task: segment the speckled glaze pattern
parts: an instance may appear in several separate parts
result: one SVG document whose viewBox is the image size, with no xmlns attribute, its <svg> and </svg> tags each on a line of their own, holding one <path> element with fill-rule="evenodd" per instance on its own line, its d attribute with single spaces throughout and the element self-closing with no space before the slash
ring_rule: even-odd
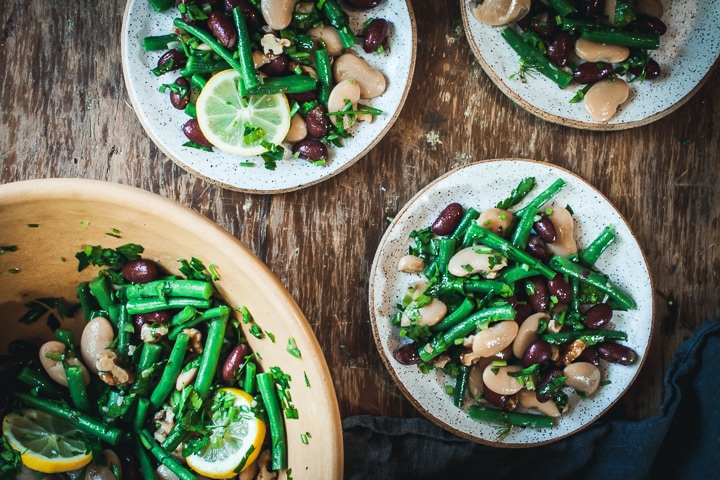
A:
<svg viewBox="0 0 720 480">
<path fill-rule="evenodd" d="M 182 125 L 189 117 L 172 107 L 166 95 L 157 91 L 163 83 L 172 83 L 177 75 L 169 73 L 158 78 L 150 72 L 163 52 L 144 52 L 141 41 L 145 36 L 168 34 L 172 29 L 173 13 L 156 14 L 145 0 L 129 0 L 126 5 L 122 29 L 122 62 L 125 81 L 132 105 L 146 132 L 162 151 L 182 168 L 208 181 L 228 189 L 256 193 L 277 193 L 291 191 L 317 183 L 338 174 L 362 158 L 390 130 L 401 110 L 411 83 L 414 70 L 416 49 L 416 30 L 414 17 L 409 0 L 388 0 L 375 9 L 364 11 L 348 10 L 353 31 L 361 33 L 363 23 L 369 18 L 384 18 L 390 22 L 389 47 L 381 54 L 366 54 L 359 45 L 351 48 L 372 66 L 382 71 L 387 81 L 387 89 L 380 97 L 362 102 L 385 112 L 372 123 L 363 123 L 352 130 L 352 137 L 344 140 L 344 146 L 332 152 L 329 161 L 323 166 L 315 166 L 306 161 L 293 158 L 289 151 L 273 172 L 265 168 L 260 157 L 246 157 L 230 155 L 218 151 L 208 152 L 182 146 L 187 140 L 181 130 Z M 240 162 L 254 161 L 255 167 L 242 167 Z"/>
<path fill-rule="evenodd" d="M 484 70 L 501 91 L 529 112 L 551 122 L 586 130 L 621 130 L 647 124 L 666 116 L 684 104 L 703 84 L 711 68 L 716 62 L 720 53 L 720 29 L 717 24 L 717 19 L 720 14 L 720 0 L 677 2 L 662 1 L 664 12 L 662 19 L 669 29 L 661 38 L 661 47 L 650 54 L 661 66 L 662 72 L 660 77 L 643 83 L 631 83 L 629 98 L 621 105 L 617 114 L 607 122 L 595 122 L 587 113 L 582 102 L 571 104 L 570 100 L 581 86 L 572 85 L 563 90 L 549 79 L 540 74 L 535 74 L 524 84 L 517 76 L 509 78 L 519 70 L 519 58 L 500 36 L 501 27 L 495 27 L 480 23 L 473 15 L 472 10 L 477 0 L 460 0 L 465 32 L 473 52 Z"/>
<path fill-rule="evenodd" d="M 386 366 L 405 396 L 428 418 L 445 429 L 477 442 L 505 447 L 526 447 L 552 442 L 581 430 L 597 419 L 621 397 L 637 376 L 647 353 L 653 328 L 652 284 L 645 257 L 623 217 L 600 192 L 571 172 L 545 163 L 522 159 L 501 159 L 479 162 L 451 171 L 433 182 L 418 193 L 399 211 L 383 236 L 374 259 L 370 278 L 369 299 L 371 321 L 376 344 Z M 451 384 L 450 377 L 437 370 L 426 375 L 421 373 L 418 367 L 402 365 L 394 359 L 393 352 L 406 341 L 391 324 L 392 317 L 408 286 L 420 278 L 419 274 L 402 273 L 397 270 L 398 260 L 407 253 L 410 232 L 430 225 L 447 204 L 457 202 L 480 211 L 492 207 L 499 201 L 505 199 L 521 179 L 530 176 L 535 177 L 538 185 L 530 194 L 530 199 L 560 177 L 566 181 L 566 185 L 555 198 L 558 204 L 571 206 L 575 214 L 576 223 L 575 236 L 579 247 L 587 246 L 608 224 L 614 227 L 618 238 L 602 255 L 596 266 L 637 301 L 637 308 L 627 312 L 615 312 L 611 327 L 628 333 L 627 345 L 638 353 L 640 359 L 633 367 L 601 362 L 602 379 L 612 381 L 584 401 L 572 389 L 566 388 L 569 398 L 569 409 L 552 429 L 515 429 L 505 438 L 499 441 L 496 426 L 471 420 L 466 412 L 453 405 L 452 397 L 445 393 L 445 386 Z"/>
</svg>

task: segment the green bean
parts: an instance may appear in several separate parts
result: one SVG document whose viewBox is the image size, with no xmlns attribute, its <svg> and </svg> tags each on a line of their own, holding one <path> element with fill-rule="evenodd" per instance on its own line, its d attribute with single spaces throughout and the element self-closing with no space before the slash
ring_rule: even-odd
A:
<svg viewBox="0 0 720 480">
<path fill-rule="evenodd" d="M 467 296 L 457 308 L 447 315 L 438 323 L 430 327 L 431 332 L 438 332 L 445 331 L 471 314 L 475 308 L 475 302 Z"/>
<path fill-rule="evenodd" d="M 440 274 L 444 275 L 448 273 L 448 265 L 455 252 L 456 239 L 442 238 L 438 241 L 437 267 Z"/>
<path fill-rule="evenodd" d="M 156 409 L 162 405 L 167 397 L 175 387 L 176 380 L 182 368 L 185 355 L 189 341 L 189 335 L 182 333 L 178 335 L 173 347 L 161 378 L 150 396 L 150 403 Z"/>
<path fill-rule="evenodd" d="M 658 49 L 660 46 L 660 38 L 657 34 L 635 32 L 610 28 L 611 27 L 605 27 L 596 26 L 591 28 L 582 28 L 580 36 L 582 38 L 596 42 L 627 46 L 632 48 L 636 48 L 650 50 Z"/>
<path fill-rule="evenodd" d="M 504 297 L 513 295 L 512 289 L 508 284 L 502 281 L 482 279 L 471 279 L 463 282 L 463 288 L 466 293 L 491 293 L 500 295 Z"/>
<path fill-rule="evenodd" d="M 190 306 L 206 309 L 210 307 L 212 301 L 208 299 L 189 298 L 181 297 L 173 297 L 166 300 L 150 298 L 138 298 L 129 300 L 126 305 L 128 313 L 132 315 L 170 309 L 178 309 Z"/>
<path fill-rule="evenodd" d="M 483 330 L 492 322 L 508 320 L 514 320 L 516 312 L 513 307 L 509 305 L 504 306 L 490 307 L 476 312 L 456 324 L 446 331 L 438 334 L 422 347 L 417 350 L 421 358 L 426 363 L 444 352 L 457 341 L 473 333 L 478 330 Z"/>
<path fill-rule="evenodd" d="M 99 420 L 87 415 L 72 409 L 64 403 L 57 402 L 38 398 L 28 394 L 15 392 L 15 396 L 31 407 L 35 408 L 44 412 L 72 423 L 80 430 L 112 445 L 116 445 L 122 436 L 122 432 L 119 428 L 111 427 Z"/>
<path fill-rule="evenodd" d="M 533 65 L 533 68 L 553 81 L 561 88 L 567 87 L 574 77 L 558 67 L 537 50 L 525 42 L 520 35 L 515 32 L 512 28 L 506 27 L 501 33 L 501 35 L 515 52 L 527 63 Z"/>
<path fill-rule="evenodd" d="M 338 4 L 335 0 L 323 0 L 321 11 L 327 21 L 327 23 L 333 26 L 338 32 L 342 44 L 344 48 L 349 48 L 356 44 L 357 40 L 349 25 L 349 19 L 348 15 Z"/>
<path fill-rule="evenodd" d="M 194 319 L 198 315 L 198 311 L 195 307 L 191 306 L 187 306 L 177 313 L 173 317 L 169 323 L 172 326 L 182 325 Z"/>
<path fill-rule="evenodd" d="M 182 480 L 194 480 L 196 479 L 195 475 L 188 470 L 177 460 L 169 453 L 164 450 L 155 440 L 147 429 L 141 429 L 139 437 L 142 444 L 160 463 L 164 465 L 174 473 Z"/>
<path fill-rule="evenodd" d="M 148 479 L 152 479 L 157 478 L 154 466 L 152 464 L 147 454 L 147 451 L 144 447 L 140 435 L 133 435 L 134 450 L 140 466 L 141 478 Z"/>
<path fill-rule="evenodd" d="M 516 261 L 527 265 L 531 268 L 536 270 L 542 275 L 550 279 L 554 277 L 555 272 L 541 261 L 531 256 L 530 254 L 514 245 L 507 240 L 477 225 L 472 225 L 468 231 L 468 235 L 472 236 L 483 244 L 503 254 Z"/>
<path fill-rule="evenodd" d="M 133 325 L 125 305 L 120 305 L 119 310 L 117 326 L 117 334 L 116 338 L 117 344 L 117 351 L 120 356 L 125 358 L 128 354 L 131 335 L 134 331 Z"/>
<path fill-rule="evenodd" d="M 158 13 L 162 12 L 166 10 L 172 6 L 174 2 L 173 0 L 150 0 L 150 4 L 153 9 Z"/>
<path fill-rule="evenodd" d="M 133 432 L 139 432 L 143 428 L 146 420 L 150 405 L 150 400 L 144 397 L 140 397 L 137 402 L 137 406 L 133 420 Z"/>
<path fill-rule="evenodd" d="M 537 428 L 548 428 L 554 426 L 554 421 L 553 417 L 540 414 L 534 414 L 515 412 L 510 412 L 476 405 L 469 407 L 468 413 L 470 417 L 475 420 L 487 421 L 504 425 L 508 425 Z"/>
<path fill-rule="evenodd" d="M 244 74 L 243 69 L 239 62 L 234 57 L 232 53 L 222 45 L 210 34 L 197 27 L 187 24 L 177 17 L 173 22 L 175 26 L 183 30 L 189 34 L 195 37 L 207 45 L 217 54 L 242 76 Z"/>
<path fill-rule="evenodd" d="M 460 239 L 464 237 L 465 233 L 471 224 L 472 224 L 479 218 L 480 214 L 477 210 L 472 207 L 468 207 L 465 211 L 460 221 L 454 231 L 450 234 L 449 238 L 456 239 Z M 468 245 L 463 245 L 463 247 L 470 246 Z"/>
<path fill-rule="evenodd" d="M 271 436 L 272 447 L 271 451 L 272 459 L 272 470 L 281 470 L 287 468 L 287 452 L 285 428 L 280 406 L 280 402 L 275 384 L 274 377 L 270 372 L 261 373 L 256 376 L 258 387 L 266 409 Z"/>
<path fill-rule="evenodd" d="M 98 275 L 89 282 L 89 287 L 90 291 L 97 300 L 102 310 L 109 312 L 116 303 L 111 292 L 109 285 L 105 276 Z"/>
<path fill-rule="evenodd" d="M 587 266 L 593 266 L 597 261 L 601 255 L 616 238 L 612 225 L 608 225 L 603 230 L 591 243 L 591 244 L 580 252 L 579 258 L 582 263 Z"/>
<path fill-rule="evenodd" d="M 60 398 L 63 393 L 54 382 L 41 373 L 26 366 L 19 372 L 17 379 L 31 387 L 32 391 L 36 392 L 40 395 L 56 398 Z"/>
<path fill-rule="evenodd" d="M 232 67 L 225 61 L 221 59 L 213 60 L 208 60 L 201 58 L 190 56 L 187 60 L 185 66 L 180 69 L 180 75 L 184 77 L 191 77 L 195 75 L 212 74 L 229 69 Z"/>
<path fill-rule="evenodd" d="M 614 330 L 573 330 L 554 333 L 547 333 L 540 335 L 541 339 L 553 345 L 558 345 L 575 341 L 576 340 L 582 340 L 585 344 L 589 346 L 608 341 L 620 341 L 628 339 L 625 332 Z"/>
<path fill-rule="evenodd" d="M 140 298 L 157 298 L 164 299 L 176 297 L 181 297 L 205 299 L 210 299 L 214 292 L 214 288 L 211 282 L 196 280 L 172 279 L 174 280 L 158 280 L 142 284 L 131 284 L 126 286 L 124 292 L 128 301 Z"/>
<path fill-rule="evenodd" d="M 565 16 L 570 14 L 576 11 L 575 7 L 574 7 L 570 1 L 566 0 L 549 0 L 551 7 L 561 16 Z"/>
<path fill-rule="evenodd" d="M 65 362 L 63 362 L 65 374 L 67 378 L 69 391 L 72 402 L 79 411 L 84 413 L 88 412 L 90 405 L 88 394 L 85 386 L 82 367 L 78 365 L 69 365 Z"/>
<path fill-rule="evenodd" d="M 295 93 L 300 93 L 312 91 L 317 88 L 317 80 L 307 75 L 291 75 L 283 77 L 269 77 L 265 79 L 263 83 L 247 90 L 246 95 L 268 95 L 282 93 L 282 94 Z"/>
<path fill-rule="evenodd" d="M 221 352 L 222 345 L 229 316 L 224 314 L 223 316 L 213 319 L 208 326 L 206 341 L 203 351 L 194 386 L 195 391 L 200 397 L 204 399 L 208 396 L 218 364 Z"/>
<path fill-rule="evenodd" d="M 143 49 L 146 51 L 152 51 L 165 50 L 169 48 L 169 44 L 173 42 L 177 42 L 178 40 L 176 34 L 168 34 L 164 35 L 152 36 L 147 36 L 143 38 Z"/>
<path fill-rule="evenodd" d="M 260 84 L 261 82 L 256 73 L 252 57 L 251 42 L 246 22 L 245 16 L 240 7 L 233 7 L 232 12 L 234 21 L 238 35 L 238 43 L 239 63 L 242 69 L 241 76 L 245 91 L 248 90 Z"/>
<path fill-rule="evenodd" d="M 318 100 L 322 105 L 327 106 L 330 93 L 332 89 L 333 82 L 330 56 L 326 48 L 322 48 L 315 50 L 316 68 L 320 85 L 320 88 L 318 96 Z"/>
<path fill-rule="evenodd" d="M 245 375 L 243 385 L 243 391 L 253 396 L 255 392 L 255 378 L 257 370 L 257 367 L 255 363 L 251 361 L 248 361 L 245 366 Z"/>
<path fill-rule="evenodd" d="M 532 216 L 536 215 L 538 211 L 544 204 L 548 202 L 559 193 L 566 184 L 565 180 L 559 178 L 535 197 L 525 206 L 519 209 L 514 214 L 521 217 L 529 214 Z"/>
<path fill-rule="evenodd" d="M 184 427 L 182 423 L 178 422 L 173 427 L 161 445 L 164 450 L 170 452 L 175 451 L 180 444 L 184 441 L 188 434 L 188 431 Z"/>
<path fill-rule="evenodd" d="M 81 282 L 78 286 L 77 291 L 79 300 L 85 321 L 90 321 L 94 316 L 93 312 L 98 309 L 97 303 L 92 295 L 90 291 L 88 282 Z"/>
<path fill-rule="evenodd" d="M 457 377 L 456 382 L 454 389 L 453 396 L 453 404 L 457 407 L 461 408 L 468 388 L 469 377 L 470 371 L 470 367 L 460 363 L 460 372 Z"/>
<path fill-rule="evenodd" d="M 517 281 L 522 279 L 540 275 L 540 272 L 536 269 L 531 268 L 525 264 L 522 264 L 513 266 L 504 269 L 499 277 L 501 281 L 507 284 L 512 285 Z"/>
<path fill-rule="evenodd" d="M 147 342 L 143 342 L 137 367 L 137 376 L 131 388 L 131 392 L 137 395 L 144 395 L 154 372 L 155 372 L 155 366 L 159 359 L 163 349 L 160 345 Z"/>
<path fill-rule="evenodd" d="M 617 302 L 619 309 L 629 310 L 635 307 L 635 302 L 627 293 L 623 291 L 617 286 L 603 273 L 589 269 L 569 260 L 555 254 L 551 259 L 549 263 L 552 268 L 558 272 L 578 279 L 579 280 L 593 286 L 605 293 L 611 298 Z"/>
<path fill-rule="evenodd" d="M 169 331 L 168 338 L 173 341 L 177 336 L 180 333 L 186 329 L 196 326 L 201 323 L 208 323 L 217 318 L 225 317 L 229 316 L 230 310 L 226 305 L 221 305 L 208 309 L 203 312 L 198 314 L 193 318 L 180 325 L 176 325 Z"/>
</svg>

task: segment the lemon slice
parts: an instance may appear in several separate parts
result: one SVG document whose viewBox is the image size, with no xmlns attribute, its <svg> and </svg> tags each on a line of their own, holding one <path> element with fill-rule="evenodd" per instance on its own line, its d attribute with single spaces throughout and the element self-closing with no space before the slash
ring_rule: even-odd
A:
<svg viewBox="0 0 720 480">
<path fill-rule="evenodd" d="M 286 97 L 282 94 L 246 96 L 242 97 L 239 92 L 240 74 L 234 70 L 225 70 L 214 75 L 208 81 L 198 97 L 196 104 L 197 120 L 200 128 L 207 140 L 220 150 L 226 153 L 247 156 L 259 155 L 269 150 L 261 142 L 279 145 L 288 133 L 291 121 L 289 105 Z"/>
<path fill-rule="evenodd" d="M 218 391 L 213 399 L 213 405 L 207 427 L 211 432 L 208 444 L 198 452 L 187 457 L 187 464 L 196 472 L 207 477 L 215 479 L 224 479 L 233 477 L 253 462 L 259 454 L 265 436 L 266 428 L 264 422 L 256 418 L 252 409 L 254 401 L 252 397 L 244 391 L 234 388 L 223 388 Z"/>
<path fill-rule="evenodd" d="M 20 413 L 11 413 L 5 416 L 2 427 L 3 433 L 11 447 L 20 452 L 22 464 L 33 470 L 44 473 L 60 473 L 80 469 L 91 462 L 92 456 L 87 447 L 84 434 L 73 425 L 66 421 L 34 409 L 25 409 Z"/>
</svg>

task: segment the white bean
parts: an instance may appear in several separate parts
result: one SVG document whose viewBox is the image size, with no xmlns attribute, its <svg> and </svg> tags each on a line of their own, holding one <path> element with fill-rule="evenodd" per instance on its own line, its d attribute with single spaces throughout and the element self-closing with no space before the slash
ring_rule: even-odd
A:
<svg viewBox="0 0 720 480">
<path fill-rule="evenodd" d="M 97 354 L 109 347 L 113 343 L 115 335 L 113 326 L 105 317 L 95 317 L 85 325 L 81 336 L 80 345 L 81 356 L 88 369 L 97 375 L 98 371 L 96 365 Z"/>
<path fill-rule="evenodd" d="M 340 82 L 347 79 L 353 79 L 359 83 L 362 98 L 368 99 L 377 97 L 385 91 L 387 86 L 386 80 L 382 72 L 372 67 L 362 58 L 353 53 L 348 52 L 338 57 L 333 64 L 333 74 L 336 82 Z"/>
<path fill-rule="evenodd" d="M 47 342 L 40 347 L 39 354 L 39 359 L 43 367 L 50 378 L 59 384 L 66 387 L 68 386 L 68 381 L 62 361 L 52 359 L 47 356 L 61 356 L 65 351 L 65 345 L 59 341 L 53 340 Z M 66 362 L 70 365 L 80 366 L 82 370 L 83 378 L 85 385 L 89 384 L 90 376 L 84 365 L 76 357 L 66 359 Z"/>
</svg>

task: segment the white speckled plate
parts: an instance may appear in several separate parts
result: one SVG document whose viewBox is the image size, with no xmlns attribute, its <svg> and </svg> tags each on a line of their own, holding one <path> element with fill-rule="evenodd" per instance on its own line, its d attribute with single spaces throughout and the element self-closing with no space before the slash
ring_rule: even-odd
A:
<svg viewBox="0 0 720 480">
<path fill-rule="evenodd" d="M 384 111 L 373 123 L 360 125 L 341 149 L 336 149 L 325 166 L 315 166 L 305 161 L 292 158 L 289 153 L 274 171 L 265 169 L 261 157 L 245 157 L 229 155 L 221 152 L 207 152 L 182 146 L 187 140 L 181 130 L 182 125 L 189 117 L 172 107 L 167 95 L 157 91 L 163 83 L 172 83 L 176 77 L 172 72 L 158 78 L 150 72 L 163 52 L 145 52 L 142 47 L 142 38 L 152 35 L 163 35 L 171 32 L 174 15 L 170 13 L 158 14 L 151 10 L 147 0 L 129 0 L 126 5 L 122 29 L 122 61 L 126 85 L 132 105 L 147 133 L 163 152 L 185 170 L 225 188 L 255 193 L 278 193 L 294 190 L 320 182 L 350 167 L 380 141 L 393 125 L 404 103 L 414 72 L 416 46 L 416 26 L 410 3 L 406 0 L 388 0 L 378 7 L 365 12 L 349 11 L 353 32 L 360 32 L 366 18 L 384 18 L 391 23 L 389 46 L 385 53 L 378 55 L 366 55 L 360 46 L 353 47 L 354 51 L 364 57 L 372 66 L 381 70 L 387 79 L 387 90 L 383 95 L 365 103 Z M 254 161 L 255 167 L 240 167 L 242 161 Z"/>
<path fill-rule="evenodd" d="M 518 159 L 504 159 L 480 162 L 451 171 L 430 184 L 413 197 L 398 213 L 380 242 L 370 276 L 369 301 L 372 326 L 377 346 L 387 368 L 406 397 L 428 418 L 445 429 L 476 442 L 505 447 L 534 446 L 555 441 L 580 430 L 596 420 L 618 400 L 635 379 L 647 354 L 653 326 L 652 284 L 645 258 L 627 224 L 621 215 L 600 192 L 571 172 L 545 163 Z M 576 239 L 580 248 L 591 242 L 606 225 L 614 225 L 617 238 L 595 265 L 636 300 L 637 308 L 627 312 L 615 312 L 613 319 L 614 328 L 628 333 L 628 340 L 622 343 L 634 349 L 641 358 L 633 367 L 601 362 L 602 379 L 612 382 L 603 386 L 589 399 L 583 400 L 569 390 L 569 410 L 552 429 L 514 429 L 505 439 L 499 439 L 496 426 L 470 419 L 466 412 L 453 405 L 452 397 L 445 393 L 445 386 L 451 383 L 451 378 L 439 371 L 423 374 L 416 365 L 402 365 L 394 359 L 393 352 L 408 340 L 399 337 L 397 328 L 391 325 L 391 319 L 409 286 L 421 276 L 397 271 L 398 260 L 407 253 L 410 232 L 430 225 L 446 205 L 453 202 L 481 211 L 506 198 L 521 179 L 530 176 L 536 177 L 537 185 L 527 198 L 532 197 L 561 177 L 567 184 L 556 197 L 558 204 L 572 206 L 576 220 Z"/>
<path fill-rule="evenodd" d="M 717 18 L 720 13 L 720 0 L 694 0 L 687 2 L 671 2 L 663 0 L 664 12 L 662 20 L 668 27 L 667 33 L 661 37 L 661 47 L 650 55 L 660 64 L 662 72 L 659 78 L 639 84 L 632 83 L 629 97 L 620 110 L 612 119 L 604 123 L 593 121 L 586 112 L 582 102 L 573 104 L 568 102 L 580 87 L 572 85 L 563 90 L 541 74 L 536 74 L 523 84 L 518 77 L 510 78 L 519 68 L 519 58 L 500 36 L 501 27 L 488 26 L 476 20 L 471 11 L 477 0 L 460 0 L 464 27 L 471 47 L 484 70 L 501 91 L 528 111 L 548 121 L 577 128 L 592 130 L 621 130 L 647 124 L 666 116 L 681 106 L 701 87 L 720 54 L 720 29 L 717 25 Z"/>
</svg>

